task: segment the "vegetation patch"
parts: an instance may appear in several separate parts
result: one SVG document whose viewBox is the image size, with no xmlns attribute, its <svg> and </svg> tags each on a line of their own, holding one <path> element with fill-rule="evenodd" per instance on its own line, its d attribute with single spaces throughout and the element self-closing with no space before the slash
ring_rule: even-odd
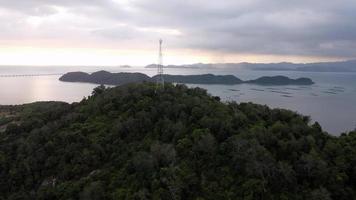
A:
<svg viewBox="0 0 356 200">
<path fill-rule="evenodd" d="M 220 98 L 209 95 L 205 90 L 178 85 L 167 84 L 163 90 L 157 90 L 153 83 L 123 85 L 113 88 L 97 87 L 92 95 L 78 103 L 43 102 L 16 107 L 19 111 L 18 120 L 22 123 L 11 123 L 0 136 L 0 199 L 193 199 L 312 199 L 356 199 L 356 132 L 345 133 L 338 137 L 332 136 L 322 130 L 318 123 L 310 124 L 309 118 L 288 110 L 274 109 L 250 103 L 220 102 Z"/>
</svg>

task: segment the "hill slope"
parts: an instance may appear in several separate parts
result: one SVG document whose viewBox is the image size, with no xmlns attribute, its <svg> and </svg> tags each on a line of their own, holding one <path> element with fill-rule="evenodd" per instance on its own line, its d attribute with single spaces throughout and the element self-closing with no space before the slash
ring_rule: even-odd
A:
<svg viewBox="0 0 356 200">
<path fill-rule="evenodd" d="M 50 106 L 28 105 L 26 112 L 20 111 L 21 123 L 9 124 L 5 132 L 0 133 L 0 199 L 215 199 L 354 199 L 356 190 L 356 133 L 345 134 L 339 137 L 333 137 L 323 132 L 318 124 L 308 125 L 308 118 L 286 110 L 274 109 L 249 103 L 220 103 L 219 98 L 208 95 L 205 90 L 197 88 L 189 89 L 183 85 L 174 86 L 167 84 L 164 91 L 155 91 L 155 85 L 147 83 L 126 85 L 108 89 L 101 87 L 96 88 L 91 97 L 70 105 L 61 103 Z"/>
</svg>

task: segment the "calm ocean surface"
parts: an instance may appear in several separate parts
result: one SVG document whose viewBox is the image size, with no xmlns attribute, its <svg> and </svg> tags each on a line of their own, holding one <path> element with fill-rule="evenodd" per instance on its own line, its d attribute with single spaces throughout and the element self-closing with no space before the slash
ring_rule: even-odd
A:
<svg viewBox="0 0 356 200">
<path fill-rule="evenodd" d="M 257 78 L 262 76 L 283 75 L 293 78 L 304 77 L 310 77 L 316 84 L 309 86 L 261 86 L 249 84 L 233 85 L 189 85 L 205 88 L 213 95 L 219 96 L 226 101 L 234 100 L 240 102 L 252 102 L 267 105 L 274 108 L 285 108 L 296 111 L 304 115 L 309 115 L 314 121 L 318 121 L 322 125 L 323 129 L 334 135 L 338 135 L 342 132 L 352 130 L 356 127 L 356 73 L 328 73 L 306 72 L 270 71 L 231 70 L 203 69 L 165 69 L 165 73 L 174 74 L 200 74 L 204 73 L 223 74 L 232 74 L 244 80 Z M 74 102 L 79 101 L 84 97 L 90 95 L 92 90 L 97 85 L 82 83 L 65 83 L 58 80 L 59 76 L 43 76 L 39 77 L 18 77 L 14 78 L 4 77 L 0 77 L 0 105 L 19 104 L 28 103 L 36 101 L 57 101 Z M 28 67 L 0 66 L 0 75 L 7 74 L 31 74 L 54 73 L 63 73 L 71 71 L 81 71 L 92 72 L 103 69 L 113 72 L 141 72 L 152 76 L 156 73 L 156 69 L 132 68 L 116 68 L 112 67 L 108 68 L 96 67 Z"/>
</svg>

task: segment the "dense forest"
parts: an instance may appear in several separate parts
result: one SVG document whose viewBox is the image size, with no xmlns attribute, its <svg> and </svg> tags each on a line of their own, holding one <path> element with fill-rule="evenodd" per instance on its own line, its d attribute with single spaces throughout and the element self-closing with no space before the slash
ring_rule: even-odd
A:
<svg viewBox="0 0 356 200">
<path fill-rule="evenodd" d="M 111 88 L 99 87 L 95 88 L 92 95 L 78 103 L 69 104 L 56 102 L 47 102 L 1 108 L 0 113 L 0 159 L 0 199 L 131 199 L 184 199 L 191 200 L 244 199 L 308 199 L 315 200 L 332 199 L 343 200 L 356 198 L 356 132 L 344 133 L 338 137 L 332 136 L 323 131 L 318 123 L 311 123 L 309 118 L 287 110 L 279 109 L 271 109 L 266 106 L 249 103 L 221 102 L 219 98 L 210 95 L 203 89 L 170 84 L 158 91 L 153 83 L 131 84 Z"/>
</svg>

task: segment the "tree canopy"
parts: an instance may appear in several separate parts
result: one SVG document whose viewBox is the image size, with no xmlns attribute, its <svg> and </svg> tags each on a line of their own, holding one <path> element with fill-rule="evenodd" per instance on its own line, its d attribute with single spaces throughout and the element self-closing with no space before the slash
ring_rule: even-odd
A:
<svg viewBox="0 0 356 200">
<path fill-rule="evenodd" d="M 332 136 L 323 131 L 318 123 L 311 124 L 309 118 L 288 110 L 278 109 L 271 109 L 266 106 L 251 103 L 221 102 L 219 98 L 209 95 L 205 90 L 198 88 L 189 88 L 184 85 L 167 84 L 163 90 L 156 90 L 155 84 L 146 83 L 142 84 L 130 84 L 111 88 L 99 87 L 94 90 L 92 95 L 78 103 L 69 104 L 53 102 L 30 104 L 19 109 L 19 116 L 0 133 L 0 199 L 188 199 L 196 200 L 237 199 L 356 199 L 356 132 L 345 133 L 338 137 Z"/>
</svg>

